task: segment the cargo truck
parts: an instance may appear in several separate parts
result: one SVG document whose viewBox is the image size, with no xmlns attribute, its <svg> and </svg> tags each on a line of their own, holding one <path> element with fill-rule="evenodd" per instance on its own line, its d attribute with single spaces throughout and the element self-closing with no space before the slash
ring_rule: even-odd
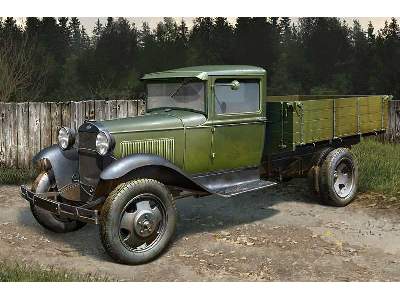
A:
<svg viewBox="0 0 400 300">
<path fill-rule="evenodd" d="M 106 252 L 118 262 L 129 264 L 145 263 L 157 257 L 172 240 L 177 220 L 176 199 L 189 196 L 200 197 L 211 195 L 230 197 L 270 187 L 280 182 L 296 177 L 307 177 L 313 193 L 325 204 L 343 207 L 353 200 L 357 191 L 358 172 L 357 163 L 349 148 L 360 141 L 363 136 L 382 134 L 387 127 L 387 106 L 391 97 L 386 95 L 360 96 L 267 96 L 266 70 L 252 66 L 225 65 L 189 67 L 148 74 L 142 78 L 147 87 L 146 113 L 140 116 L 104 121 L 85 121 L 76 132 L 71 128 L 61 128 L 58 137 L 59 143 L 41 151 L 32 159 L 38 170 L 38 176 L 31 187 L 21 186 L 22 197 L 29 201 L 33 215 L 42 226 L 55 232 L 68 232 L 80 229 L 87 223 L 99 224 L 100 237 Z"/>
</svg>

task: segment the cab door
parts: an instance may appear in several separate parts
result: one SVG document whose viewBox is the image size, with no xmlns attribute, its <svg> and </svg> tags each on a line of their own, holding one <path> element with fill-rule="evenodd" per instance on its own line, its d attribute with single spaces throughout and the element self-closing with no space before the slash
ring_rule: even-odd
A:
<svg viewBox="0 0 400 300">
<path fill-rule="evenodd" d="M 212 84 L 212 118 L 211 163 L 213 171 L 218 171 L 256 167 L 260 165 L 263 149 L 266 119 L 264 113 L 264 108 L 262 86 L 262 77 L 252 77 L 240 76 L 238 77 L 218 77 L 213 79 Z"/>
</svg>

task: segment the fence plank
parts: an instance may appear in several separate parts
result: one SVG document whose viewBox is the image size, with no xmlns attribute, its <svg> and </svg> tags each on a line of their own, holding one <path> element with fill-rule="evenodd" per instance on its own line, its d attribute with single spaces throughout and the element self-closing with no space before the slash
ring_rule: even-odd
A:
<svg viewBox="0 0 400 300">
<path fill-rule="evenodd" d="M 13 168 L 18 166 L 17 157 L 17 127 L 17 114 L 16 107 L 17 109 L 16 103 L 11 103 L 10 108 L 10 116 L 9 114 L 10 120 L 10 128 L 9 126 L 10 134 L 10 145 L 9 143 L 10 151 L 10 164 Z"/>
<path fill-rule="evenodd" d="M 61 105 L 61 123 L 63 127 L 70 127 L 71 119 L 71 102 L 63 102 Z"/>
<path fill-rule="evenodd" d="M 117 101 L 115 100 L 108 100 L 106 103 L 106 120 L 108 120 L 115 119 L 117 116 Z"/>
<path fill-rule="evenodd" d="M 89 101 L 84 101 L 85 105 L 85 120 L 94 120 L 95 118 L 95 105 L 93 100 L 87 100 Z"/>
<path fill-rule="evenodd" d="M 18 127 L 17 132 L 17 154 L 18 168 L 28 168 L 30 163 L 27 151 L 29 148 L 29 105 L 26 101 L 25 103 L 17 103 L 17 122 L 18 120 L 17 127 Z"/>
<path fill-rule="evenodd" d="M 117 118 L 126 118 L 128 113 L 128 101 L 126 100 L 117 100 Z"/>
<path fill-rule="evenodd" d="M 40 105 L 40 149 L 42 149 L 52 145 L 51 134 L 51 103 L 47 102 L 41 102 Z"/>
<path fill-rule="evenodd" d="M 29 128 L 28 132 L 29 140 L 29 147 L 28 158 L 29 162 L 30 162 L 34 155 L 40 151 L 41 143 L 41 124 L 40 119 L 41 103 L 37 102 L 30 102 L 29 105 Z"/>
<path fill-rule="evenodd" d="M 128 103 L 128 117 L 137 116 L 137 100 L 129 100 Z"/>
<path fill-rule="evenodd" d="M 62 123 L 62 118 L 61 107 L 60 103 L 54 102 L 52 102 L 51 105 L 51 140 L 52 144 L 56 144 L 58 142 L 57 137 L 58 139 L 58 132 L 61 127 Z"/>
<path fill-rule="evenodd" d="M 146 104 L 144 100 L 138 100 L 138 115 L 144 115 L 146 108 Z"/>
<path fill-rule="evenodd" d="M 76 102 L 77 104 L 76 108 L 77 122 L 77 129 L 82 125 L 85 119 L 85 103 L 82 101 L 78 102 Z"/>
<path fill-rule="evenodd" d="M 4 120 L 5 114 L 5 104 L 1 102 L 0 103 L 0 165 L 6 164 L 5 163 L 5 132 L 4 128 L 5 128 Z"/>
<path fill-rule="evenodd" d="M 77 122 L 77 102 L 71 101 L 70 104 L 70 127 L 74 129 L 77 133 L 77 127 L 78 129 Z"/>
<path fill-rule="evenodd" d="M 9 118 L 10 112 L 10 103 L 4 103 L 4 115 L 3 122 L 4 142 L 4 156 L 5 160 L 4 162 L 6 166 L 10 166 L 11 165 L 10 158 L 10 134 L 11 136 L 10 127 L 10 116 Z"/>
<path fill-rule="evenodd" d="M 95 118 L 97 121 L 101 121 L 105 120 L 105 113 L 106 101 L 104 100 L 98 100 L 96 101 L 95 102 Z"/>
</svg>

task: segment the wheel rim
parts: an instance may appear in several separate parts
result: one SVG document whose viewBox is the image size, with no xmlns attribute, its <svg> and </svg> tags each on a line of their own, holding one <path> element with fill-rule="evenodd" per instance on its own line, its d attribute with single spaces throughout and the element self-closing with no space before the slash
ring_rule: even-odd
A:
<svg viewBox="0 0 400 300">
<path fill-rule="evenodd" d="M 147 251 L 159 242 L 165 231 L 167 218 L 166 209 L 161 199 L 153 194 L 141 194 L 130 200 L 125 206 L 121 214 L 119 225 L 119 236 L 122 243 L 129 251 L 138 252 L 142 252 Z"/>
<path fill-rule="evenodd" d="M 336 193 L 339 197 L 344 198 L 346 197 L 352 192 L 354 184 L 354 180 L 353 176 L 354 174 L 353 170 L 353 166 L 350 161 L 346 160 L 342 160 L 336 167 L 334 173 L 334 189 Z"/>
</svg>

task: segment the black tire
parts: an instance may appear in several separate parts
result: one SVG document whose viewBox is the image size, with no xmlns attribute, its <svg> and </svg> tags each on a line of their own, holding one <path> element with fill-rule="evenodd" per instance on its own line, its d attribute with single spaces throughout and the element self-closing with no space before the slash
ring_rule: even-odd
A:
<svg viewBox="0 0 400 300">
<path fill-rule="evenodd" d="M 59 233 L 63 233 L 72 232 L 80 229 L 87 224 L 79 221 L 59 217 L 55 215 L 50 212 L 38 207 L 31 204 L 30 208 L 34 217 L 40 225 L 49 230 L 53 232 Z M 54 189 L 52 181 L 53 181 L 53 177 L 50 172 L 43 172 L 38 175 L 32 186 L 32 191 L 39 193 L 47 192 Z"/>
<path fill-rule="evenodd" d="M 326 204 L 333 206 L 342 207 L 348 205 L 356 196 L 358 184 L 358 167 L 356 159 L 347 148 L 338 148 L 331 151 L 324 160 L 320 172 L 320 192 L 322 201 Z"/>
<path fill-rule="evenodd" d="M 123 183 L 116 187 L 107 198 L 102 208 L 100 222 L 100 235 L 102 243 L 107 253 L 115 260 L 120 263 L 132 265 L 142 264 L 150 261 L 156 258 L 169 244 L 175 232 L 177 216 L 176 208 L 174 198 L 168 189 L 161 183 L 155 180 L 149 179 L 139 179 Z M 143 211 L 138 208 L 138 203 L 143 203 L 151 201 L 153 206 L 152 210 L 159 209 L 161 220 L 152 222 L 150 226 L 153 232 L 150 236 L 145 238 L 139 235 L 138 230 L 138 221 L 132 221 L 128 226 L 132 225 L 130 229 L 126 230 L 122 223 L 126 214 L 132 214 L 132 219 L 137 220 L 137 216 Z M 144 249 L 136 248 L 136 245 L 128 244 L 131 236 L 134 240 L 138 239 L 141 247 L 145 244 Z M 146 239 L 150 239 L 150 241 L 142 242 Z"/>
</svg>

